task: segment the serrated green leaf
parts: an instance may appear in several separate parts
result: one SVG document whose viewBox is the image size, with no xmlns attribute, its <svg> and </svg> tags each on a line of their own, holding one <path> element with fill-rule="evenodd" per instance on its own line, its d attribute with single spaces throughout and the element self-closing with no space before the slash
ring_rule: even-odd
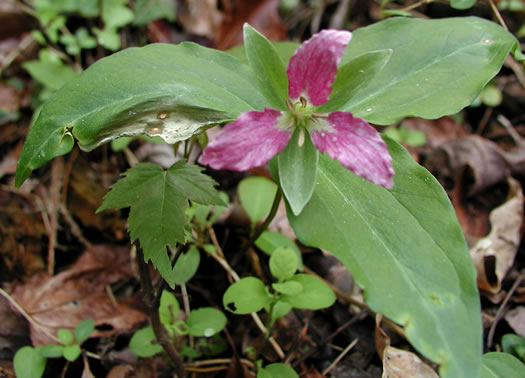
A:
<svg viewBox="0 0 525 378">
<path fill-rule="evenodd" d="M 95 323 L 92 319 L 88 319 L 81 322 L 75 327 L 74 332 L 74 338 L 76 342 L 80 344 L 87 340 L 93 331 L 95 327 Z"/>
<path fill-rule="evenodd" d="M 65 345 L 68 345 L 72 344 L 74 339 L 73 336 L 72 332 L 68 329 L 60 328 L 57 332 L 57 336 L 60 341 L 61 342 Z"/>
<path fill-rule="evenodd" d="M 118 137 L 144 134 L 159 135 L 169 143 L 184 140 L 201 132 L 203 128 L 233 120 L 242 112 L 267 107 L 269 103 L 253 84 L 254 80 L 249 70 L 230 55 L 191 43 L 183 43 L 179 45 L 154 44 L 141 48 L 130 48 L 100 60 L 62 88 L 45 104 L 38 118 L 29 133 L 17 166 L 17 183 L 19 187 L 32 171 L 55 157 L 69 152 L 73 145 L 72 135 L 76 137 L 81 148 L 89 150 Z"/>
<path fill-rule="evenodd" d="M 298 264 L 297 257 L 296 253 L 292 249 L 285 247 L 279 247 L 272 253 L 270 258 L 269 265 L 272 275 L 280 281 L 286 280 L 290 278 L 294 275 L 297 270 Z"/>
<path fill-rule="evenodd" d="M 483 365 L 481 371 L 481 378 L 519 378 L 525 376 L 525 365 L 515 357 L 509 354 L 500 352 L 491 352 L 483 355 Z"/>
<path fill-rule="evenodd" d="M 448 114 L 454 114 L 471 103 L 479 94 L 481 90 L 499 71 L 507 55 L 516 45 L 516 39 L 509 33 L 493 22 L 473 17 L 430 20 L 399 18 L 391 18 L 354 31 L 352 39 L 341 61 L 341 66 L 347 62 L 371 51 L 391 49 L 393 54 L 385 67 L 376 74 L 367 86 L 347 94 L 347 103 L 338 110 L 351 112 L 355 115 L 375 124 L 388 125 L 406 116 L 416 116 L 433 119 Z"/>
<path fill-rule="evenodd" d="M 279 154 L 277 158 L 279 170 L 279 177 L 282 190 L 294 214 L 298 215 L 311 198 L 315 185 L 319 155 L 319 151 L 314 146 L 308 133 L 303 129 L 296 129 L 290 141 L 283 151 Z M 299 137 L 304 139 L 304 143 L 299 146 Z M 302 137 L 300 133 L 304 133 Z"/>
<path fill-rule="evenodd" d="M 272 44 L 260 33 L 248 24 L 244 24 L 244 42 L 246 55 L 250 66 L 254 74 L 257 83 L 261 91 L 269 101 L 273 108 L 286 110 L 286 101 L 288 97 L 288 79 L 285 66 Z"/>
<path fill-rule="evenodd" d="M 171 262 L 167 254 L 166 247 L 185 242 L 184 228 L 185 224 L 185 216 L 184 211 L 187 207 L 190 199 L 199 203 L 225 205 L 214 187 L 215 183 L 211 178 L 201 173 L 202 168 L 179 160 L 166 171 L 153 164 L 147 163 L 141 163 L 125 172 L 120 180 L 111 187 L 111 191 L 105 196 L 104 201 L 97 212 L 112 208 L 131 208 L 128 220 L 130 235 L 132 242 L 139 239 L 146 261 L 150 260 L 165 280 L 172 286 L 175 282 L 174 271 L 171 266 Z"/>
<path fill-rule="evenodd" d="M 253 312 L 257 312 L 271 303 L 272 299 L 268 293 L 264 284 L 260 279 L 253 277 L 245 277 L 232 284 L 223 295 L 223 304 L 226 309 L 237 314 L 248 314 Z"/>
<path fill-rule="evenodd" d="M 25 346 L 17 351 L 14 357 L 13 364 L 16 375 L 19 378 L 39 378 L 43 375 L 46 365 L 47 359 L 41 355 L 39 351 L 34 348 L 30 346 Z"/>
<path fill-rule="evenodd" d="M 193 336 L 200 337 L 202 336 L 207 337 L 211 337 L 223 330 L 226 324 L 227 320 L 226 316 L 221 311 L 211 307 L 207 307 L 201 308 L 192 311 L 186 320 L 186 324 L 188 328 L 188 333 Z"/>
<path fill-rule="evenodd" d="M 180 284 L 185 283 L 191 279 L 196 273 L 200 263 L 200 253 L 198 247 L 192 246 L 186 253 L 182 253 L 178 259 L 173 269 L 173 275 L 175 284 Z"/>
<path fill-rule="evenodd" d="M 407 337 L 416 349 L 439 364 L 442 377 L 478 376 L 481 363 L 481 323 L 479 297 L 476 285 L 476 274 L 453 209 L 443 189 L 430 173 L 413 161 L 408 152 L 396 143 L 386 138 L 396 174 L 394 189 L 387 190 L 358 177 L 324 155 L 320 159 L 317 187 L 309 203 L 298 217 L 289 212 L 288 216 L 298 237 L 304 244 L 325 249 L 339 258 L 352 273 L 355 280 L 364 290 L 366 301 L 370 308 L 405 326 Z"/>
<path fill-rule="evenodd" d="M 80 355 L 81 354 L 81 350 L 80 345 L 76 344 L 71 344 L 73 345 L 68 345 L 64 346 L 63 351 L 63 357 L 67 360 L 71 362 L 75 361 Z"/>
<path fill-rule="evenodd" d="M 150 357 L 162 352 L 163 349 L 161 345 L 155 344 L 156 338 L 152 327 L 147 327 L 137 331 L 132 337 L 130 341 L 129 346 L 131 352 L 140 357 Z"/>
<path fill-rule="evenodd" d="M 263 177 L 248 177 L 241 181 L 238 186 L 238 193 L 241 204 L 252 222 L 255 223 L 263 219 L 270 212 L 277 189 L 277 185 L 273 182 Z"/>
<path fill-rule="evenodd" d="M 293 295 L 284 295 L 279 299 L 282 301 L 288 303 L 293 307 L 303 309 L 310 309 L 314 310 L 329 307 L 335 302 L 336 297 L 333 291 L 323 282 L 319 278 L 306 274 L 297 274 L 287 282 L 294 282 L 298 283 L 302 286 L 302 290 L 298 293 Z"/>
</svg>

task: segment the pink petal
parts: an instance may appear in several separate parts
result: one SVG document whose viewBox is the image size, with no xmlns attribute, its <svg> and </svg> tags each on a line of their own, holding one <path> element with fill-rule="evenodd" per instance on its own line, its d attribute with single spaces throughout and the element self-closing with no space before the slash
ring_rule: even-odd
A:
<svg viewBox="0 0 525 378">
<path fill-rule="evenodd" d="M 378 185 L 388 188 L 393 187 L 393 180 L 394 170 L 392 164 L 392 159 L 385 144 L 377 131 L 364 120 L 354 117 L 351 113 L 341 112 L 332 112 L 324 122 L 327 127 L 310 131 L 313 144 L 322 152 L 327 152 L 330 157 L 339 161 L 342 165 L 356 174 Z"/>
<path fill-rule="evenodd" d="M 252 111 L 241 113 L 236 121 L 226 125 L 219 134 L 205 149 L 199 160 L 201 164 L 208 165 L 215 169 L 226 169 L 238 171 L 245 171 L 265 164 L 275 155 L 284 149 L 291 137 L 291 132 L 278 127 L 278 120 L 282 113 L 274 109 L 265 108 L 264 111 Z"/>
<path fill-rule="evenodd" d="M 289 96 L 293 101 L 301 96 L 305 96 L 309 102 L 315 106 L 319 106 L 327 102 L 337 73 L 337 65 L 341 58 L 345 48 L 351 38 L 351 33 L 348 31 L 330 30 L 323 30 L 306 41 L 299 47 L 290 61 L 288 66 L 287 73 L 289 81 Z"/>
</svg>

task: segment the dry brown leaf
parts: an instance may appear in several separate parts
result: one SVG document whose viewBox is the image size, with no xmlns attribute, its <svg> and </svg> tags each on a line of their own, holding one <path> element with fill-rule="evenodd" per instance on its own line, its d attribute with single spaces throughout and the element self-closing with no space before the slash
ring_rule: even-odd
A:
<svg viewBox="0 0 525 378">
<path fill-rule="evenodd" d="M 218 8 L 217 4 L 217 0 L 185 0 L 183 6 L 178 13 L 178 21 L 183 25 L 185 32 L 201 36 L 205 36 L 211 40 L 215 40 L 219 26 L 222 20 L 222 14 Z"/>
<path fill-rule="evenodd" d="M 225 50 L 240 44 L 243 42 L 243 24 L 246 22 L 263 34 L 269 39 L 275 41 L 279 41 L 285 39 L 286 35 L 286 30 L 281 20 L 279 13 L 279 0 L 238 0 L 230 2 L 233 4 L 231 8 L 225 10 L 223 20 L 217 33 L 214 37 L 218 49 Z"/>
<path fill-rule="evenodd" d="M 516 333 L 517 334 L 525 338 L 525 306 L 519 306 L 510 311 L 505 315 L 505 319 Z"/>
<path fill-rule="evenodd" d="M 471 256 L 478 273 L 478 287 L 483 290 L 493 293 L 499 292 L 501 288 L 501 283 L 513 263 L 521 238 L 521 227 L 523 219 L 523 195 L 520 183 L 512 178 L 508 179 L 510 189 L 507 201 L 492 211 L 490 215 L 491 231 L 487 236 L 479 240 L 476 244 L 470 251 Z"/>
<path fill-rule="evenodd" d="M 77 324 L 86 319 L 94 319 L 96 327 L 101 328 L 95 330 L 93 336 L 97 337 L 115 334 L 132 329 L 136 325 L 146 320 L 146 314 L 138 308 L 139 304 L 132 298 L 118 298 L 114 301 L 106 291 L 106 286 L 130 275 L 130 259 L 128 249 L 119 247 L 103 246 L 96 246 L 86 250 L 83 254 L 71 268 L 54 276 L 50 277 L 45 273 L 34 277 L 26 284 L 18 287 L 13 291 L 12 296 L 33 319 L 41 327 L 30 326 L 30 334 L 34 345 L 52 343 L 53 341 L 42 329 L 55 336 L 59 328 L 73 329 Z"/>
<path fill-rule="evenodd" d="M 404 378 L 408 377 L 429 378 L 439 378 L 436 372 L 428 365 L 423 362 L 418 356 L 413 353 L 389 346 L 384 349 L 383 364 L 383 378 Z"/>
</svg>

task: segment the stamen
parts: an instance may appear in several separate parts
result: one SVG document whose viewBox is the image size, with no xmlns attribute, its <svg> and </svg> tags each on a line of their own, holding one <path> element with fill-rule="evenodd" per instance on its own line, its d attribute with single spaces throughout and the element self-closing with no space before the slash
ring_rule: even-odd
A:
<svg viewBox="0 0 525 378">
<path fill-rule="evenodd" d="M 305 98 L 301 96 L 300 99 L 301 106 L 304 108 L 307 106 L 307 102 Z"/>
<path fill-rule="evenodd" d="M 291 103 L 290 99 L 287 99 L 286 102 L 287 108 L 291 111 L 293 112 L 294 110 L 294 106 L 292 102 Z"/>
<path fill-rule="evenodd" d="M 304 128 L 301 127 L 299 130 L 298 143 L 298 147 L 302 147 L 304 145 L 305 139 Z"/>
</svg>

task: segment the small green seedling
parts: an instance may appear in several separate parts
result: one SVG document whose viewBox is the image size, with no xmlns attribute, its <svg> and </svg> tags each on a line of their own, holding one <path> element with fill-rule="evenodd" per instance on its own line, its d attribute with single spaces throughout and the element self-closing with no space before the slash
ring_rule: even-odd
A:
<svg viewBox="0 0 525 378">
<path fill-rule="evenodd" d="M 169 335 L 174 339 L 188 335 L 200 338 L 198 339 L 193 348 L 185 344 L 181 350 L 181 354 L 186 356 L 195 358 L 204 355 L 211 355 L 220 353 L 226 349 L 226 342 L 217 334 L 224 329 L 227 320 L 225 316 L 221 311 L 211 307 L 206 307 L 192 310 L 187 318 L 183 320 L 183 314 L 180 309 L 180 306 L 175 296 L 170 291 L 164 290 L 161 296 L 159 308 L 159 318 Z M 136 355 L 142 357 L 150 357 L 162 352 L 162 347 L 158 344 L 152 327 L 146 327 L 136 332 L 131 339 L 129 346 L 131 351 Z"/>
<path fill-rule="evenodd" d="M 235 314 L 247 314 L 265 309 L 270 315 L 270 326 L 279 318 L 286 315 L 292 308 L 307 309 L 319 309 L 331 306 L 335 301 L 336 297 L 332 290 L 321 280 L 308 274 L 296 273 L 298 266 L 298 260 L 296 252 L 290 247 L 279 247 L 271 254 L 269 265 L 271 273 L 278 280 L 267 287 L 258 277 L 246 277 L 233 284 L 228 288 L 223 297 L 224 307 Z"/>
<path fill-rule="evenodd" d="M 403 126 L 397 127 L 390 127 L 386 129 L 384 133 L 397 142 L 409 146 L 416 147 L 424 145 L 426 142 L 426 137 L 424 133 L 418 130 L 412 130 L 407 128 Z"/>
<path fill-rule="evenodd" d="M 62 344 L 52 344 L 34 347 L 26 346 L 18 350 L 14 358 L 14 367 L 17 377 L 22 378 L 37 378 L 42 377 L 47 362 L 47 358 L 57 358 L 62 357 L 71 362 L 75 361 L 80 355 L 82 350 L 80 345 L 89 338 L 94 329 L 94 320 L 88 319 L 78 324 L 73 333 L 68 329 L 62 328 L 57 331 L 57 337 Z"/>
<path fill-rule="evenodd" d="M 299 376 L 290 366 L 283 363 L 273 363 L 264 367 L 264 368 L 260 367 L 257 374 L 257 378 L 298 378 Z"/>
<path fill-rule="evenodd" d="M 523 362 L 525 362 L 525 338 L 516 334 L 505 334 L 502 338 L 501 344 L 502 346 L 502 351 L 509 354 L 513 355 L 518 358 Z"/>
</svg>

